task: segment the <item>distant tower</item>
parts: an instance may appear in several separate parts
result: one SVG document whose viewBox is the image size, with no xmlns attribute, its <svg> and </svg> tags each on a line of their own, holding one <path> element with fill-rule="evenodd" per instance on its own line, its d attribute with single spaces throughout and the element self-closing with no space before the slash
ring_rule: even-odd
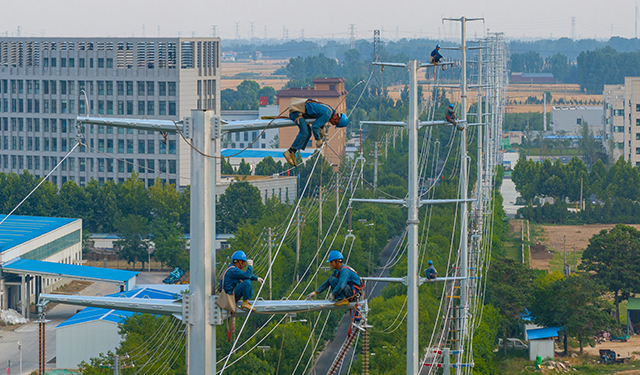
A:
<svg viewBox="0 0 640 375">
<path fill-rule="evenodd" d="M 305 28 L 301 29 L 301 38 L 303 41 L 305 37 L 304 34 L 304 29 Z"/>
<path fill-rule="evenodd" d="M 212 37 L 217 37 L 217 25 L 212 25 L 211 28 L 212 33 Z"/>
<path fill-rule="evenodd" d="M 236 25 L 235 30 L 235 39 L 237 40 L 241 39 L 239 28 L 239 23 L 241 22 L 236 22 L 234 21 Z"/>
<path fill-rule="evenodd" d="M 399 37 L 399 26 L 396 26 L 396 38 L 397 40 L 401 39 Z"/>
<path fill-rule="evenodd" d="M 355 47 L 356 38 L 355 29 L 355 24 L 350 24 L 350 49 L 354 49 Z"/>
<path fill-rule="evenodd" d="M 264 38 L 265 40 L 268 39 L 267 30 L 267 26 L 264 26 Z"/>
<path fill-rule="evenodd" d="M 250 39 L 251 41 L 254 37 L 254 28 L 255 20 L 254 22 L 250 22 L 251 27 L 250 28 Z"/>
<path fill-rule="evenodd" d="M 576 40 L 576 29 L 575 16 L 573 17 L 571 17 L 571 38 L 572 40 Z"/>
<path fill-rule="evenodd" d="M 380 30 L 374 30 L 373 43 L 373 56 L 372 56 L 374 61 L 379 61 L 380 49 Z"/>
</svg>

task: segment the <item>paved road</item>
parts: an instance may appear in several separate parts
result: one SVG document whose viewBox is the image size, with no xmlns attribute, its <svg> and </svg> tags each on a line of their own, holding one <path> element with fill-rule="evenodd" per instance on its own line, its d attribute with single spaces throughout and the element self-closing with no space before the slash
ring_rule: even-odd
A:
<svg viewBox="0 0 640 375">
<path fill-rule="evenodd" d="M 29 323 L 15 330 L 4 327 L 0 330 L 0 371 L 5 372 L 9 362 L 11 361 L 10 374 L 19 374 L 19 351 L 17 345 L 18 341 L 22 343 L 23 365 L 23 374 L 28 374 L 38 368 L 38 323 Z M 57 305 L 47 313 L 46 318 L 51 321 L 47 323 L 45 330 L 46 343 L 45 348 L 45 357 L 47 362 L 51 362 L 56 357 L 55 338 L 55 327 L 73 315 L 83 307 L 68 305 Z M 92 296 L 116 293 L 120 290 L 117 285 L 106 283 L 93 283 L 78 294 Z M 168 272 L 141 272 L 137 280 L 138 284 L 154 284 L 166 276 Z M 55 363 L 48 363 L 46 368 L 55 368 Z M 33 320 L 37 318 L 32 315 Z"/>
<path fill-rule="evenodd" d="M 329 370 L 339 350 L 347 336 L 350 323 L 350 317 L 348 313 L 345 313 L 335 333 L 334 340 L 328 344 L 324 351 L 319 356 L 310 374 L 326 374 Z M 386 246 L 380 256 L 380 265 L 387 264 L 388 260 L 401 237 L 394 237 Z M 365 291 L 365 295 L 369 299 L 378 296 L 382 290 L 386 285 L 386 283 L 368 283 Z M 351 348 L 345 358 L 340 374 L 346 374 L 349 366 L 349 362 L 353 355 L 353 348 Z M 388 276 L 388 270 L 378 270 L 375 276 L 381 277 Z M 360 348 L 357 348 L 358 352 L 360 352 Z"/>
</svg>

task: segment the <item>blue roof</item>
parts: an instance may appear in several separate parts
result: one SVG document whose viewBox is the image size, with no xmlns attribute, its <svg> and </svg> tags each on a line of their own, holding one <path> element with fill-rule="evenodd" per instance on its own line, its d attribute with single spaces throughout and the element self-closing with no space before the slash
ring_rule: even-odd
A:
<svg viewBox="0 0 640 375">
<path fill-rule="evenodd" d="M 549 328 L 540 328 L 527 330 L 527 336 L 529 340 L 544 339 L 551 338 L 559 336 L 558 332 L 562 331 L 563 327 L 551 327 Z"/>
<path fill-rule="evenodd" d="M 86 307 L 79 312 L 57 326 L 57 328 L 99 320 L 116 323 L 120 323 L 125 319 L 136 313 L 133 312 L 91 307 Z M 137 298 L 164 299 L 176 299 L 181 291 L 188 289 L 188 285 L 175 285 L 175 291 L 154 289 L 149 287 L 146 287 L 125 292 L 108 295 L 110 297 Z M 161 289 L 167 289 L 168 286 L 165 286 Z"/>
<path fill-rule="evenodd" d="M 114 269 L 75 265 L 27 259 L 16 258 L 8 262 L 4 263 L 1 267 L 3 271 L 11 273 L 22 273 L 44 275 L 52 275 L 71 278 L 125 283 L 138 274 L 138 272 Z"/>
<path fill-rule="evenodd" d="M 235 158 L 265 158 L 270 155 L 273 158 L 284 158 L 283 151 L 276 149 L 248 149 L 241 152 L 242 149 L 223 149 L 221 152 L 221 156 L 225 157 L 229 157 L 239 152 L 238 155 L 232 156 Z M 300 154 L 303 159 L 313 156 L 313 152 L 308 152 L 300 151 Z"/>
<path fill-rule="evenodd" d="M 0 225 L 0 252 L 5 251 L 41 236 L 51 231 L 61 227 L 80 219 L 42 217 L 22 216 L 11 215 L 7 220 Z M 1 222 L 7 215 L 0 215 Z"/>
</svg>

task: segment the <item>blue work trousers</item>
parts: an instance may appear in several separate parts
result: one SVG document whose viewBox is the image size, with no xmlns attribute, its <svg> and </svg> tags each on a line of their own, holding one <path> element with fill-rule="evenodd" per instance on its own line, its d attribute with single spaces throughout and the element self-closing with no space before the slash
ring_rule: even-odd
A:
<svg viewBox="0 0 640 375">
<path fill-rule="evenodd" d="M 334 295 L 336 301 L 338 301 L 346 298 L 350 298 L 354 296 L 354 293 L 351 286 L 347 284 L 347 287 L 337 295 Z M 329 281 L 331 288 L 332 292 L 337 285 L 339 281 L 339 278 L 335 277 L 331 277 Z"/>
<path fill-rule="evenodd" d="M 320 139 L 320 132 L 319 134 L 320 127 L 317 129 L 311 127 L 304 118 L 300 116 L 300 112 L 292 112 L 289 114 L 289 118 L 298 125 L 299 132 L 296 138 L 291 146 L 295 150 L 304 150 L 307 146 L 311 137 L 311 133 L 313 130 L 314 138 L 316 139 Z"/>
<path fill-rule="evenodd" d="M 236 286 L 234 290 L 235 300 L 237 301 L 241 299 L 244 301 L 244 300 L 248 300 L 252 298 L 253 294 L 253 289 L 251 281 L 252 280 L 246 279 L 240 283 Z"/>
</svg>

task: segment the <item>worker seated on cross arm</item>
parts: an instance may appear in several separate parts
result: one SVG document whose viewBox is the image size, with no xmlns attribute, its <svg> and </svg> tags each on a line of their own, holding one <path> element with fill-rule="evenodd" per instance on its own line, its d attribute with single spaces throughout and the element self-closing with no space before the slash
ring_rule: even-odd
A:
<svg viewBox="0 0 640 375">
<path fill-rule="evenodd" d="M 334 304 L 337 306 L 348 305 L 351 300 L 356 300 L 358 291 L 362 289 L 362 282 L 358 274 L 350 267 L 343 263 L 343 256 L 338 250 L 332 250 L 329 254 L 328 262 L 333 270 L 332 274 L 324 283 L 319 286 L 317 290 L 307 295 L 306 299 L 313 299 L 317 294 L 321 293 L 330 287 L 332 292 L 329 295 L 329 301 L 338 301 Z"/>
<path fill-rule="evenodd" d="M 429 259 L 428 263 L 429 267 L 426 270 L 426 276 L 427 280 L 436 280 L 437 276 L 437 271 L 433 265 L 433 261 Z"/>
<path fill-rule="evenodd" d="M 325 125 L 327 122 L 339 128 L 347 127 L 348 123 L 348 118 L 345 114 L 336 112 L 333 108 L 326 104 L 307 99 L 304 105 L 304 112 L 301 107 L 299 111 L 290 110 L 289 118 L 297 124 L 299 132 L 290 148 L 284 153 L 284 157 L 290 165 L 297 166 L 296 159 L 296 151 L 305 149 L 312 135 L 316 141 L 316 147 L 321 147 L 324 138 L 326 134 Z M 305 119 L 316 119 L 311 126 L 307 125 Z"/>
<path fill-rule="evenodd" d="M 241 309 L 256 311 L 251 305 L 248 300 L 253 297 L 253 289 L 251 281 L 257 281 L 262 284 L 265 281 L 252 273 L 253 269 L 253 260 L 247 260 L 246 254 L 242 251 L 235 251 L 232 256 L 232 263 L 223 272 L 220 281 L 220 286 L 229 295 L 234 294 L 236 302 L 242 299 Z M 244 266 L 248 265 L 247 270 L 243 271 Z"/>
<path fill-rule="evenodd" d="M 461 131 L 464 129 L 462 125 L 457 123 L 456 119 L 457 119 L 456 113 L 455 113 L 453 104 L 449 104 L 448 108 L 445 115 L 446 121 L 450 123 L 459 130 Z"/>
<path fill-rule="evenodd" d="M 445 60 L 443 56 L 439 53 L 440 48 L 440 44 L 437 44 L 435 48 L 431 53 L 429 59 L 430 63 L 437 64 L 441 61 L 443 61 Z"/>
</svg>

